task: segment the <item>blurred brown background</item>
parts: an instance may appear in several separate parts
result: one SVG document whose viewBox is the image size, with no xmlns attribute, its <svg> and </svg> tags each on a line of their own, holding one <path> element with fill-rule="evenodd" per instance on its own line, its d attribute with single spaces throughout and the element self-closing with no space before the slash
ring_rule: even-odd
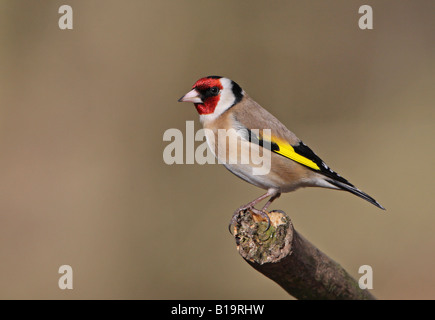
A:
<svg viewBox="0 0 435 320">
<path fill-rule="evenodd" d="M 249 267 L 238 254 L 227 228 L 233 210 L 264 192 L 240 180 L 218 165 L 166 165 L 163 161 L 163 132 L 171 127 L 185 131 L 185 120 L 195 120 L 196 129 L 201 128 L 194 106 L 176 102 L 202 76 L 217 74 L 233 79 L 314 149 L 330 166 L 388 208 L 386 213 L 350 194 L 317 189 L 303 190 L 282 196 L 272 207 L 286 210 L 301 233 L 358 278 L 358 267 L 368 263 L 374 270 L 374 294 L 381 299 L 435 299 L 434 168 L 435 35 L 434 1 L 167 1 L 47 1 L 0 0 L 0 298 L 49 299 L 286 299 L 290 297 L 278 286 Z M 358 29 L 358 8 L 365 4 L 373 5 L 374 31 Z M 74 30 L 58 29 L 58 8 L 67 3 L 74 9 Z M 74 269 L 74 290 L 58 289 L 58 268 L 67 263 Z"/>
</svg>

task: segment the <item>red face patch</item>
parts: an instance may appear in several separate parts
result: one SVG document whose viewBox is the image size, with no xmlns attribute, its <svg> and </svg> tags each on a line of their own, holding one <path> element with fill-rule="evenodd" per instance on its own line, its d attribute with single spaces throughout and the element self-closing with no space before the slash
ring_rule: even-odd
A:
<svg viewBox="0 0 435 320">
<path fill-rule="evenodd" d="M 196 106 L 197 111 L 200 115 L 213 114 L 220 98 L 220 94 L 214 95 L 211 94 L 210 91 L 212 88 L 216 87 L 220 90 L 224 89 L 219 79 L 215 78 L 201 78 L 194 84 L 193 89 L 196 89 L 200 93 L 203 103 L 195 103 L 195 108 Z"/>
</svg>

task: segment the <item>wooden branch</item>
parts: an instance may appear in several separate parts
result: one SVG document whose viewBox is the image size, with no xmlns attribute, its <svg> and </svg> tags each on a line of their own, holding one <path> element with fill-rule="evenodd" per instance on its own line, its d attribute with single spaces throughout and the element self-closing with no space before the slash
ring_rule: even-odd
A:
<svg viewBox="0 0 435 320">
<path fill-rule="evenodd" d="M 357 281 L 350 276 L 342 267 L 319 250 L 297 232 L 294 228 L 289 217 L 282 211 L 276 210 L 269 213 L 271 222 L 269 228 L 266 232 L 267 222 L 248 211 L 240 214 L 234 227 L 233 233 L 235 237 L 238 251 L 241 255 L 252 267 L 277 283 L 291 295 L 298 299 L 346 299 L 375 300 L 374 296 L 367 290 L 360 289 Z"/>
</svg>

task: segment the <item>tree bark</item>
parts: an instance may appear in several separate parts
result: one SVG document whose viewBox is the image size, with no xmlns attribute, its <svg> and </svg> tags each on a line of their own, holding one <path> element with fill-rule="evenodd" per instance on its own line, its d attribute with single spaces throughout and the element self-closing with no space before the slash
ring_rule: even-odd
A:
<svg viewBox="0 0 435 320">
<path fill-rule="evenodd" d="M 366 289 L 360 289 L 357 281 L 350 276 L 342 267 L 319 250 L 295 230 L 290 219 L 283 211 L 277 210 L 269 212 L 270 226 L 267 231 L 267 222 L 249 212 L 242 212 L 238 217 L 236 223 L 232 227 L 238 250 L 241 255 L 252 267 L 277 283 L 292 296 L 298 299 L 358 300 L 372 300 L 376 298 Z"/>
</svg>

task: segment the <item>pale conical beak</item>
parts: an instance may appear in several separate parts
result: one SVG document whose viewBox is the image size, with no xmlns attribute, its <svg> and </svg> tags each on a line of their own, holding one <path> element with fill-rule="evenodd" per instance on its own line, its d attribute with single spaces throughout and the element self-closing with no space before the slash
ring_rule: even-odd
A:
<svg viewBox="0 0 435 320">
<path fill-rule="evenodd" d="M 199 93 L 194 89 L 193 89 L 178 100 L 178 102 L 186 102 L 199 103 L 203 103 L 202 99 L 200 97 Z"/>
</svg>

